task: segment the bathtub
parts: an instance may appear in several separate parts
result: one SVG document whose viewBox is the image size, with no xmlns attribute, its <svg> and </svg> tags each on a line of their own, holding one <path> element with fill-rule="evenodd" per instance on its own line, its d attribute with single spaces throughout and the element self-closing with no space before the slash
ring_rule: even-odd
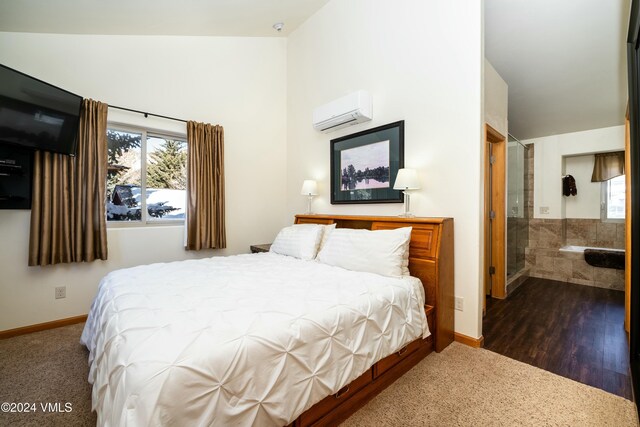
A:
<svg viewBox="0 0 640 427">
<path fill-rule="evenodd" d="M 625 250 L 623 249 L 604 248 L 569 245 L 560 248 L 558 251 L 568 253 L 582 253 L 586 263 L 594 267 L 618 269 L 619 270 L 624 270 L 625 266 Z"/>
<path fill-rule="evenodd" d="M 626 251 L 623 249 L 604 248 L 598 247 L 589 247 L 583 246 L 567 245 L 569 246 L 564 246 L 560 248 L 559 247 L 559 251 L 564 252 L 574 252 L 578 253 L 580 252 L 584 252 L 585 249 L 606 250 L 606 251 L 619 252 L 623 253 Z"/>
</svg>

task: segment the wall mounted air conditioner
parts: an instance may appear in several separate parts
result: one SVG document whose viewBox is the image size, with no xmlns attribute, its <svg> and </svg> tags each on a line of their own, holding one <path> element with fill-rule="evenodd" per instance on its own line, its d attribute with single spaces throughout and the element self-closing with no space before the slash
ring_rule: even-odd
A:
<svg viewBox="0 0 640 427">
<path fill-rule="evenodd" d="M 372 104 L 371 97 L 367 91 L 360 90 L 330 102 L 315 109 L 313 113 L 313 125 L 314 129 L 327 133 L 352 125 L 372 120 Z"/>
</svg>

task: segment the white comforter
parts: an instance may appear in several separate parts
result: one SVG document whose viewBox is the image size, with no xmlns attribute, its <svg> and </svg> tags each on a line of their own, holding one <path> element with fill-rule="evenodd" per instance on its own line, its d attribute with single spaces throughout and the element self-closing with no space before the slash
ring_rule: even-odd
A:
<svg viewBox="0 0 640 427">
<path fill-rule="evenodd" d="M 149 265 L 115 271 L 103 277 L 80 341 L 90 350 L 90 381 L 93 385 L 92 400 L 100 425 L 114 426 L 201 425 L 285 425 L 327 395 L 334 393 L 366 371 L 372 364 L 420 336 L 427 337 L 429 333 L 423 308 L 423 293 L 420 281 L 414 278 L 393 279 L 369 273 L 359 273 L 270 253 L 262 253 Z"/>
</svg>

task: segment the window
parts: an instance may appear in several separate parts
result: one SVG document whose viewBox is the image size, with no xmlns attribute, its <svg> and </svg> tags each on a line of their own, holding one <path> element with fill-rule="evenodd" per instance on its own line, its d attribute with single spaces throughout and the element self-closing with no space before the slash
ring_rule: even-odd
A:
<svg viewBox="0 0 640 427">
<path fill-rule="evenodd" d="M 602 219 L 607 220 L 624 220 L 625 216 L 625 176 L 623 175 L 602 182 Z"/>
<path fill-rule="evenodd" d="M 121 222 L 135 222 L 139 225 L 166 222 L 172 223 L 184 221 L 186 206 L 186 169 L 187 149 L 186 138 L 152 133 L 145 130 L 119 129 L 111 127 L 107 130 L 108 150 L 107 191 L 106 209 L 107 221 L 114 223 Z"/>
</svg>

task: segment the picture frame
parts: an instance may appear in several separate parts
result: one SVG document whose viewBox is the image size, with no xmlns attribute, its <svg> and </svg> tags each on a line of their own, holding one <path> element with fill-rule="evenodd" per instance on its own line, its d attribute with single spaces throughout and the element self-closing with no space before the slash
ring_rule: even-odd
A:
<svg viewBox="0 0 640 427">
<path fill-rule="evenodd" d="M 394 190 L 393 186 L 398 170 L 404 167 L 404 121 L 398 121 L 392 123 L 330 140 L 330 160 L 331 204 L 399 203 L 403 203 L 403 193 L 399 190 Z"/>
</svg>

